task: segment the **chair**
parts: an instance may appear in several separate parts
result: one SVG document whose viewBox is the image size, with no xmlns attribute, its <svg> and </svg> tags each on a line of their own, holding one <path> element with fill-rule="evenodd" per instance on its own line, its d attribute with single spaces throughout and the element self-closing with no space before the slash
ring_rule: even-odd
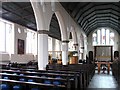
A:
<svg viewBox="0 0 120 90">
<path fill-rule="evenodd" d="M 24 76 L 24 74 L 20 74 L 20 76 Z"/>
<path fill-rule="evenodd" d="M 56 85 L 60 85 L 62 84 L 58 81 L 53 81 L 53 84 Z"/>
<path fill-rule="evenodd" d="M 28 82 L 34 82 L 34 80 L 32 79 L 28 79 Z"/>
<path fill-rule="evenodd" d="M 15 85 L 14 87 L 13 85 L 13 90 L 22 90 L 22 87 L 19 85 Z"/>
<path fill-rule="evenodd" d="M 0 86 L 0 90 L 10 90 L 9 85 L 5 84 L 1 84 Z"/>
<path fill-rule="evenodd" d="M 17 73 L 13 73 L 13 75 L 17 75 Z"/>
<path fill-rule="evenodd" d="M 18 79 L 21 81 L 25 81 L 25 79 L 23 78 Z"/>
<path fill-rule="evenodd" d="M 45 79 L 44 84 L 50 84 L 52 83 L 48 80 L 46 80 Z"/>
<path fill-rule="evenodd" d="M 30 89 L 33 90 L 39 90 L 41 89 L 35 88 Z"/>
<path fill-rule="evenodd" d="M 46 78 L 47 78 L 47 77 L 43 75 L 43 76 L 40 77 Z"/>
<path fill-rule="evenodd" d="M 3 79 L 9 79 L 9 77 L 3 77 Z"/>
<path fill-rule="evenodd" d="M 57 79 L 61 79 L 63 77 L 57 76 L 56 77 Z"/>
</svg>

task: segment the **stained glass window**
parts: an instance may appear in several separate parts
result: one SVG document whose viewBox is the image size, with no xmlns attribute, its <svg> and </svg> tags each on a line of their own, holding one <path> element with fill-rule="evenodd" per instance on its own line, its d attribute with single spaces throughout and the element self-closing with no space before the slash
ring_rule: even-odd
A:
<svg viewBox="0 0 120 90">
<path fill-rule="evenodd" d="M 114 45 L 114 32 L 110 30 L 107 28 L 101 28 L 99 29 L 94 32 L 93 31 L 92 38 L 93 42 L 93 46 L 96 45 Z"/>
</svg>

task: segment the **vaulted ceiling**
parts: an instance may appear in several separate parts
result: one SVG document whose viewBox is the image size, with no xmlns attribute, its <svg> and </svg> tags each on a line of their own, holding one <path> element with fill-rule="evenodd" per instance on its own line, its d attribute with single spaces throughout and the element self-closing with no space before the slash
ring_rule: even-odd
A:
<svg viewBox="0 0 120 90">
<path fill-rule="evenodd" d="M 71 2 L 67 3 L 69 2 L 63 2 L 60 4 L 62 4 L 65 9 L 66 9 L 69 14 L 70 12 L 71 17 L 74 18 L 74 19 L 81 27 L 85 32 L 88 35 L 90 32 L 99 27 L 109 27 L 114 29 L 118 31 L 120 35 L 120 3 L 118 2 L 80 2 L 78 3 L 74 2 L 76 3 Z"/>
<path fill-rule="evenodd" d="M 88 36 L 89 34 L 89 33 L 99 27 L 109 27 L 114 29 L 118 31 L 119 35 L 120 33 L 120 3 L 118 2 L 61 2 L 61 4 L 71 16 L 80 26 L 85 32 Z M 34 30 L 36 30 L 36 24 L 35 19 L 32 8 L 30 2 L 3 2 L 1 6 L 2 8 L 2 12 L 0 12 L 2 16 L 1 17 L 3 18 L 19 24 Z M 60 30 L 57 19 L 55 15 L 53 15 L 50 26 L 50 31 L 51 31 L 50 35 L 56 38 L 60 39 Z"/>
</svg>

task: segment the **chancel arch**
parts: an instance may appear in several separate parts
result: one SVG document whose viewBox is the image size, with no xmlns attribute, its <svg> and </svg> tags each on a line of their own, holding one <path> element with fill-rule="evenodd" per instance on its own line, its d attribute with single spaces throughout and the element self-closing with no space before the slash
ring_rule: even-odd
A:
<svg viewBox="0 0 120 90">
<path fill-rule="evenodd" d="M 118 38 L 118 32 L 114 30 L 111 28 L 106 27 L 102 27 L 97 29 L 92 33 L 92 43 L 91 43 L 94 48 L 93 52 L 94 50 L 94 60 L 97 61 L 112 61 L 113 59 L 113 54 L 114 50 L 117 50 L 118 44 L 115 42 L 118 42 L 117 36 Z"/>
</svg>

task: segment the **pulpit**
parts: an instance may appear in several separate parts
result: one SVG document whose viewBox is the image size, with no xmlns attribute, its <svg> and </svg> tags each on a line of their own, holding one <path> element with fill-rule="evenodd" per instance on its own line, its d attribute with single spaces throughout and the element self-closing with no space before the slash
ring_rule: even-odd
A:
<svg viewBox="0 0 120 90">
<path fill-rule="evenodd" d="M 70 59 L 69 64 L 78 64 L 78 56 L 71 56 Z"/>
</svg>

